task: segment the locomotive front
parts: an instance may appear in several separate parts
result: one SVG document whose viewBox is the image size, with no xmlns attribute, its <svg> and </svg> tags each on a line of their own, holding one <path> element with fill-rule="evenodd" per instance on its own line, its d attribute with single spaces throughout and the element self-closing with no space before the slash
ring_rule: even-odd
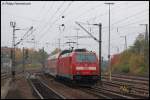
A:
<svg viewBox="0 0 150 100">
<path fill-rule="evenodd" d="M 91 52 L 87 52 L 89 51 L 85 52 L 75 52 L 73 56 L 73 63 L 72 61 L 73 68 L 73 80 L 75 80 L 77 82 L 86 84 L 90 83 L 88 84 L 94 84 L 98 81 L 99 73 L 99 67 L 98 58 L 97 58 L 95 53 Z"/>
</svg>

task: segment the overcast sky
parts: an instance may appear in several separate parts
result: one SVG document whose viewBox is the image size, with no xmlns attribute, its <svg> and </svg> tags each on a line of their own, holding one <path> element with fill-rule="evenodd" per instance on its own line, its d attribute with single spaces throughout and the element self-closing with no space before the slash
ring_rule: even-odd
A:
<svg viewBox="0 0 150 100">
<path fill-rule="evenodd" d="M 109 12 L 108 5 L 103 3 L 110 1 L 16 1 L 2 1 L 1 4 L 1 46 L 7 46 L 12 47 L 12 27 L 10 27 L 10 21 L 16 21 L 16 28 L 23 29 L 15 31 L 16 37 L 16 41 L 19 41 L 23 35 L 27 32 L 30 27 L 33 26 L 33 33 L 26 39 L 22 43 L 17 46 L 21 48 L 25 47 L 38 49 L 44 47 L 47 52 L 49 53 L 55 49 L 58 45 L 59 41 L 58 40 L 60 37 L 61 49 L 65 49 L 69 47 L 68 44 L 64 44 L 65 42 L 72 41 L 76 42 L 78 40 L 75 38 L 65 38 L 65 36 L 77 36 L 77 28 L 79 28 L 78 35 L 81 36 L 87 36 L 89 35 L 74 22 L 76 21 L 84 23 L 80 24 L 90 31 L 90 27 L 93 35 L 99 39 L 99 31 L 97 26 L 87 25 L 90 24 L 102 23 L 102 54 L 107 60 L 108 50 L 108 38 Z M 111 26 L 111 33 L 110 38 L 111 42 L 110 44 L 111 50 L 111 55 L 122 51 L 125 49 L 124 46 L 125 43 L 124 38 L 119 37 L 126 35 L 127 39 L 127 47 L 132 46 L 138 34 L 140 33 L 144 34 L 145 30 L 145 26 L 140 26 L 139 24 L 149 24 L 149 1 L 111 1 L 116 4 L 111 5 L 111 10 L 110 14 L 111 18 L 110 20 Z M 84 38 L 82 39 L 78 39 L 79 44 L 78 48 L 86 48 L 90 50 L 94 51 L 98 53 L 99 48 L 98 43 L 91 38 Z M 65 27 L 60 26 L 63 23 Z M 35 40 L 31 40 L 33 37 Z M 75 48 L 77 46 L 74 44 Z M 61 17 L 64 16 L 64 18 Z"/>
</svg>

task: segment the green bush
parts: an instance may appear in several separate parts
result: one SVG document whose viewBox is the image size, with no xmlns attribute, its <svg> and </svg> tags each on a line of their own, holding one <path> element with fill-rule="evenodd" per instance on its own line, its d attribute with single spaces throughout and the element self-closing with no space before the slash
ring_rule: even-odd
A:
<svg viewBox="0 0 150 100">
<path fill-rule="evenodd" d="M 130 69 L 129 71 L 129 66 L 130 65 L 126 64 L 122 66 L 122 72 L 127 73 L 129 73 Z"/>
</svg>

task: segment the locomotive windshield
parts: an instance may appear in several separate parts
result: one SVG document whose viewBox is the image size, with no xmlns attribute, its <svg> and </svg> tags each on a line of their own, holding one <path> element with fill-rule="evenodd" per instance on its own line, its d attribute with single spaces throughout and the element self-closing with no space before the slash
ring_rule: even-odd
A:
<svg viewBox="0 0 150 100">
<path fill-rule="evenodd" d="M 78 62 L 96 62 L 96 56 L 93 54 L 77 54 L 77 57 L 76 58 Z"/>
</svg>

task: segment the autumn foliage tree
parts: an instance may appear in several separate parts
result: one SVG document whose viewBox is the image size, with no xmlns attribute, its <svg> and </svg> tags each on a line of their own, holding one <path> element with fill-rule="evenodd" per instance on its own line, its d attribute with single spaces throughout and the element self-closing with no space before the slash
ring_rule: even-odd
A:
<svg viewBox="0 0 150 100">
<path fill-rule="evenodd" d="M 125 73 L 132 74 L 144 75 L 149 73 L 149 44 L 146 44 L 144 36 L 140 34 L 137 38 L 133 46 L 119 54 L 114 55 L 111 59 L 111 63 L 113 72 Z"/>
</svg>

